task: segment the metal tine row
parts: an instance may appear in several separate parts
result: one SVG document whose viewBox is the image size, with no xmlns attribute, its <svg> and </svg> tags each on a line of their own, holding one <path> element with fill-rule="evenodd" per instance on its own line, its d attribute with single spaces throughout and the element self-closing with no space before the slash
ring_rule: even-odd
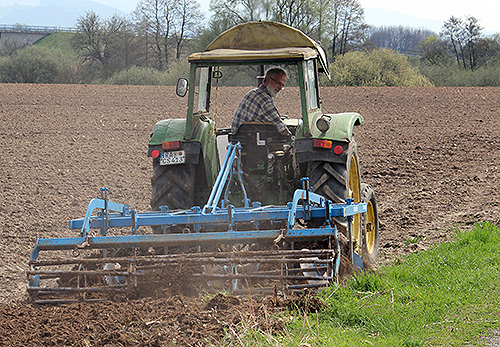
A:
<svg viewBox="0 0 500 347">
<path fill-rule="evenodd" d="M 69 265 L 78 264 L 126 263 L 148 262 L 159 263 L 163 263 L 176 262 L 180 260 L 184 261 L 203 262 L 235 262 L 239 261 L 258 262 L 280 262 L 293 261 L 293 259 L 299 257 L 301 262 L 306 262 L 307 258 L 312 257 L 328 256 L 329 258 L 335 256 L 335 251 L 326 249 L 328 250 L 319 250 L 281 251 L 274 253 L 266 251 L 224 252 L 194 253 L 145 256 L 109 257 L 111 258 L 66 258 L 30 261 L 29 265 L 36 266 Z M 287 258 L 293 256 L 293 258 Z"/>
<path fill-rule="evenodd" d="M 327 286 L 334 278 L 332 270 L 334 266 L 335 252 L 329 249 L 323 250 L 311 250 L 250 251 L 194 253 L 150 256 L 135 256 L 104 258 L 82 258 L 37 260 L 31 262 L 31 269 L 27 272 L 27 276 L 37 276 L 41 279 L 54 279 L 66 277 L 73 277 L 77 279 L 75 285 L 58 287 L 48 286 L 29 286 L 28 291 L 36 298 L 35 303 L 49 302 L 100 301 L 94 297 L 87 298 L 85 294 L 100 293 L 124 293 L 129 286 L 134 286 L 141 277 L 172 266 L 181 266 L 185 264 L 200 264 L 199 272 L 189 273 L 195 280 L 203 279 L 215 281 L 240 281 L 241 285 L 237 288 L 233 288 L 232 292 L 236 294 L 241 292 L 266 293 L 277 289 L 291 291 L 307 288 L 313 289 Z M 235 272 L 230 271 L 219 273 L 204 272 L 204 267 L 212 265 L 219 268 L 224 268 L 224 263 L 239 269 Z M 253 266 L 257 264 L 275 264 L 275 268 L 255 270 L 245 268 L 245 265 Z M 86 268 L 105 264 L 121 264 L 116 268 L 95 270 Z M 57 266 L 78 265 L 82 270 L 57 269 Z M 92 286 L 87 286 L 87 279 L 99 277 L 103 280 L 94 281 Z M 121 278 L 119 282 L 109 284 L 107 280 L 112 277 Z M 274 287 L 253 287 L 263 283 L 274 283 Z M 311 266 L 302 268 L 303 263 Z M 46 267 L 53 267 L 45 270 Z"/>
</svg>

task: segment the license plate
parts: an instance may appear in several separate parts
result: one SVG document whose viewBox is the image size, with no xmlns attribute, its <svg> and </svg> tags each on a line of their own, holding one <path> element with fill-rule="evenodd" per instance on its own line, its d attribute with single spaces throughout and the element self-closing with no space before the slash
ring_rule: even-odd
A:
<svg viewBox="0 0 500 347">
<path fill-rule="evenodd" d="M 172 151 L 170 152 L 162 152 L 160 156 L 160 165 L 169 165 L 180 164 L 185 163 L 186 159 L 185 151 Z"/>
</svg>

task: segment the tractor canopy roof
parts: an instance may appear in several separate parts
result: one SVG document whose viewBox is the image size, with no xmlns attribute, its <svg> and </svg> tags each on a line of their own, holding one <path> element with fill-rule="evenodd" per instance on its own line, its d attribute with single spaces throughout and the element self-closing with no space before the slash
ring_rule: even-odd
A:
<svg viewBox="0 0 500 347">
<path fill-rule="evenodd" d="M 319 58 L 320 64 L 319 68 L 328 75 L 329 74 L 326 53 L 320 44 L 299 30 L 284 24 L 270 21 L 256 21 L 240 24 L 222 33 L 209 44 L 203 52 L 195 53 L 188 58 L 190 62 L 208 63 L 219 62 L 249 62 L 272 61 L 303 60 Z"/>
</svg>

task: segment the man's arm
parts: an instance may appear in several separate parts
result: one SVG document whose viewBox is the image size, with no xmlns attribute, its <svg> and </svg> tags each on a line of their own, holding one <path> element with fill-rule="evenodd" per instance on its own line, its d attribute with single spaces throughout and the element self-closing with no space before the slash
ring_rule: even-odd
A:
<svg viewBox="0 0 500 347">
<path fill-rule="evenodd" d="M 289 132 L 285 124 L 282 120 L 281 117 L 272 100 L 265 100 L 267 101 L 262 104 L 262 113 L 263 121 L 271 122 L 276 125 L 278 132 L 283 135 L 290 133 Z"/>
</svg>

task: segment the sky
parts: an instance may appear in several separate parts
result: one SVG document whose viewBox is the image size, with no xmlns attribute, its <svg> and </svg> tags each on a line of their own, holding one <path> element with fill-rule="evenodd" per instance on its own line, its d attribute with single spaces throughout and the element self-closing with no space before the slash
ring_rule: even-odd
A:
<svg viewBox="0 0 500 347">
<path fill-rule="evenodd" d="M 498 19 L 498 13 L 500 13 L 500 1 L 488 0 L 421 0 L 417 1 L 395 0 L 358 0 L 364 9 L 378 9 L 382 8 L 403 13 L 414 17 L 437 20 L 442 23 L 453 15 L 460 18 L 471 15 L 477 18 L 485 31 L 494 32 L 500 32 L 500 22 Z M 135 8 L 139 0 L 91 0 L 93 1 L 117 8 L 126 13 L 132 12 Z M 19 5 L 38 5 L 40 0 L 1 0 L 0 7 L 12 5 L 16 3 Z M 208 12 L 209 0 L 198 0 L 202 6 L 202 10 Z M 51 0 L 41 0 L 47 2 Z"/>
<path fill-rule="evenodd" d="M 500 13 L 500 2 L 493 0 L 422 0 L 416 1 L 394 0 L 358 0 L 364 9 L 373 8 L 383 8 L 404 13 L 419 18 L 427 18 L 436 20 L 443 22 L 453 16 L 461 18 L 468 16 L 473 16 L 478 19 L 480 24 L 486 30 L 494 32 L 500 32 L 500 22 L 498 19 L 498 13 Z"/>
</svg>

